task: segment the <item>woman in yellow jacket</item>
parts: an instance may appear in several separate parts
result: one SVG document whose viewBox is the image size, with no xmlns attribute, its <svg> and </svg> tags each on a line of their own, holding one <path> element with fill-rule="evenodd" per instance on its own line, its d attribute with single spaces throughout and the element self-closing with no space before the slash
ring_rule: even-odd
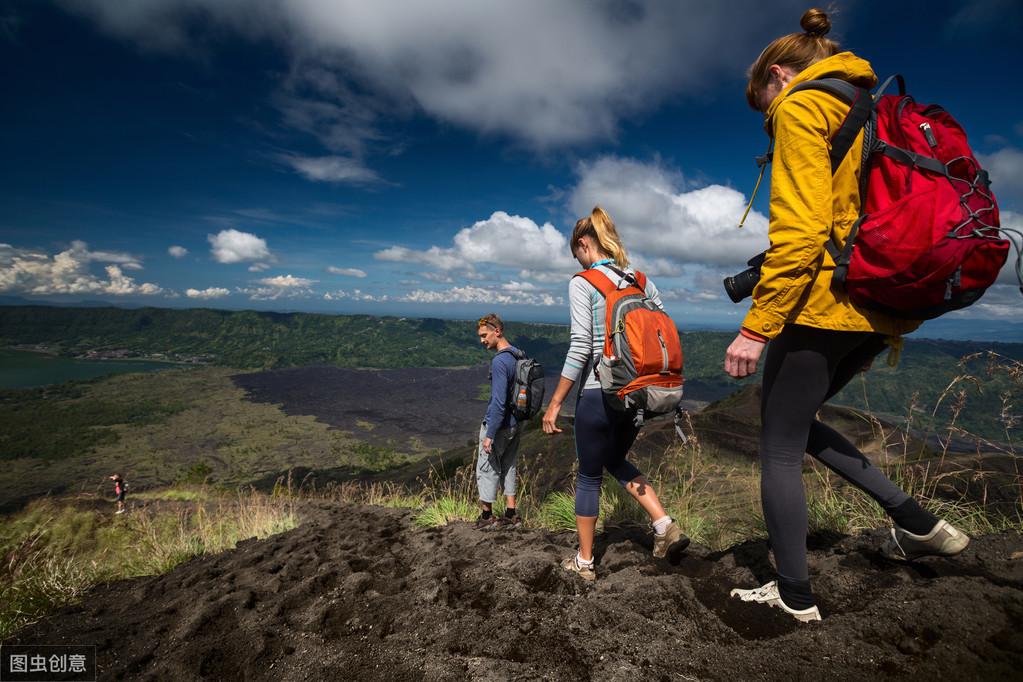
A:
<svg viewBox="0 0 1023 682">
<path fill-rule="evenodd" d="M 883 350 L 887 339 L 911 331 L 919 325 L 859 308 L 830 284 L 835 264 L 823 245 L 832 235 L 843 245 L 860 211 L 859 181 L 862 133 L 833 175 L 829 157 L 830 141 L 850 107 L 829 93 L 811 89 L 789 94 L 794 85 L 818 78 L 838 78 L 869 89 L 877 83 L 870 64 L 825 37 L 831 26 L 826 13 L 811 8 L 802 18 L 803 33 L 788 34 L 768 44 L 751 68 L 746 94 L 751 108 L 765 113 L 765 128 L 774 140 L 769 229 L 770 243 L 750 308 L 738 335 L 726 352 L 725 369 L 734 378 L 753 374 L 766 346 L 761 410 L 762 428 L 760 445 L 762 502 L 778 577 L 760 588 L 731 591 L 743 600 L 777 606 L 804 622 L 821 619 L 810 585 L 806 559 L 807 508 L 802 478 L 802 459 L 806 451 L 877 500 L 896 524 L 881 551 L 888 558 L 907 560 L 929 555 L 954 555 L 966 548 L 968 537 L 923 509 L 838 433 L 815 418 L 820 407 Z"/>
</svg>

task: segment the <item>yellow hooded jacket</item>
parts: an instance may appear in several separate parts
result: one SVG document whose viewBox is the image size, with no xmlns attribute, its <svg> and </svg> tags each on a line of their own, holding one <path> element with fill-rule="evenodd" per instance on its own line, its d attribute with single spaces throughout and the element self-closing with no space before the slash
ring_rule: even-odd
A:
<svg viewBox="0 0 1023 682">
<path fill-rule="evenodd" d="M 817 62 L 798 74 L 770 105 L 764 123 L 775 139 L 771 178 L 769 234 L 770 245 L 753 298 L 753 302 L 742 327 L 769 339 L 778 335 L 787 322 L 816 328 L 846 331 L 873 331 L 894 337 L 914 330 L 921 322 L 897 319 L 853 305 L 846 294 L 831 287 L 835 263 L 823 246 L 833 233 L 842 247 L 860 211 L 859 180 L 862 151 L 862 132 L 832 177 L 829 155 L 831 139 L 847 115 L 849 106 L 833 95 L 819 90 L 806 90 L 787 96 L 793 86 L 817 78 L 838 78 L 868 89 L 878 82 L 869 63 L 848 51 Z"/>
</svg>

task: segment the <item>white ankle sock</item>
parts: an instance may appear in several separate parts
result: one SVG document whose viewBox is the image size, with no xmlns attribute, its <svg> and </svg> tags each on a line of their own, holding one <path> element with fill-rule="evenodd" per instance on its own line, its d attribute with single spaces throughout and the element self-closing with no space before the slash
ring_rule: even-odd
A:
<svg viewBox="0 0 1023 682">
<path fill-rule="evenodd" d="M 587 560 L 583 559 L 580 554 L 577 553 L 576 562 L 581 567 L 593 567 L 594 559 Z"/>
<path fill-rule="evenodd" d="M 668 527 L 672 521 L 671 517 L 666 515 L 657 520 L 653 522 L 653 526 L 655 534 L 660 535 L 664 535 Z"/>
</svg>

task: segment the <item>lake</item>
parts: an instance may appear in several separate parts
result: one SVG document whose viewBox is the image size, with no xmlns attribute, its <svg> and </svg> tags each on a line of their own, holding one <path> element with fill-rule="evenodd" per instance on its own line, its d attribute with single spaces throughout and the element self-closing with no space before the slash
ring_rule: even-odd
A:
<svg viewBox="0 0 1023 682">
<path fill-rule="evenodd" d="M 0 389 L 30 388 L 73 380 L 87 380 L 106 375 L 135 372 L 146 372 L 184 366 L 179 364 L 141 360 L 84 360 L 60 357 L 40 353 L 0 349 Z"/>
</svg>

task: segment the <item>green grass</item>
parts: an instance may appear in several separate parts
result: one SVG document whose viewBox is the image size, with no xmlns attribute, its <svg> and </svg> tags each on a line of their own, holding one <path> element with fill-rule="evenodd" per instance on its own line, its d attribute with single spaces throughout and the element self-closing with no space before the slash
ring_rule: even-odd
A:
<svg viewBox="0 0 1023 682">
<path fill-rule="evenodd" d="M 86 591 L 99 582 L 163 573 L 197 555 L 218 553 L 234 547 L 241 540 L 252 537 L 262 538 L 294 528 L 298 523 L 291 498 L 266 496 L 249 490 L 232 493 L 189 490 L 154 491 L 149 498 L 172 506 L 165 507 L 158 503 L 114 517 L 109 510 L 98 512 L 88 500 L 59 500 L 43 497 L 15 516 L 5 519 L 0 535 L 0 639 L 7 637 L 16 629 L 60 607 L 77 601 Z"/>
</svg>

